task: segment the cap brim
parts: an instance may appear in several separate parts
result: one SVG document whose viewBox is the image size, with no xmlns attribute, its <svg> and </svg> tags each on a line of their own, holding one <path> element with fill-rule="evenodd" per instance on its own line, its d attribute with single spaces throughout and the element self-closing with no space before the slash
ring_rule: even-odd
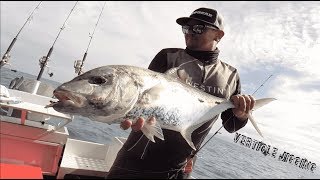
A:
<svg viewBox="0 0 320 180">
<path fill-rule="evenodd" d="M 193 19 L 194 20 L 196 20 L 207 23 L 208 24 L 216 26 L 210 22 L 202 20 L 203 19 L 200 19 L 192 17 L 182 17 L 180 19 L 179 17 L 176 21 L 178 24 L 182 25 L 186 25 L 189 21 Z"/>
<path fill-rule="evenodd" d="M 186 25 L 189 21 L 193 19 L 193 20 L 197 20 L 211 25 L 215 27 L 220 30 L 217 26 L 211 23 L 212 22 L 205 21 L 201 19 L 190 17 L 183 17 L 179 18 L 175 21 L 180 25 Z"/>
<path fill-rule="evenodd" d="M 190 22 L 191 18 L 187 17 L 182 17 L 180 18 L 179 18 L 175 21 L 180 25 L 186 25 L 189 20 Z"/>
</svg>

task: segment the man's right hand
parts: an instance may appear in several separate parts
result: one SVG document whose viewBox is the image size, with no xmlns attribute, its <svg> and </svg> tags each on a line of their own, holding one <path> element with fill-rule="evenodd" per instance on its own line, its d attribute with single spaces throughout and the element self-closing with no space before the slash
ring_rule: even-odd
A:
<svg viewBox="0 0 320 180">
<path fill-rule="evenodd" d="M 143 127 L 145 120 L 141 117 L 139 117 L 135 123 L 132 123 L 132 121 L 128 119 L 124 120 L 120 125 L 121 128 L 125 130 L 126 130 L 131 127 L 133 129 L 131 130 L 137 131 L 141 130 L 142 126 Z"/>
</svg>

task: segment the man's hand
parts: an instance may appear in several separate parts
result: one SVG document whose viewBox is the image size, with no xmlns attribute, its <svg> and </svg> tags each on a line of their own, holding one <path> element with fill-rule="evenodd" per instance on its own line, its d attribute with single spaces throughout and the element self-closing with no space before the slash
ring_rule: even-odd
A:
<svg viewBox="0 0 320 180">
<path fill-rule="evenodd" d="M 138 131 L 141 130 L 142 126 L 143 128 L 144 122 L 145 120 L 141 117 L 139 117 L 135 123 L 132 123 L 132 121 L 128 119 L 124 120 L 120 125 L 121 128 L 125 130 L 126 130 L 131 127 L 134 131 Z"/>
<path fill-rule="evenodd" d="M 253 109 L 255 103 L 255 99 L 250 95 L 243 95 L 237 94 L 239 95 L 233 95 L 231 98 L 231 100 L 235 106 L 232 110 L 235 116 L 241 120 L 246 120 L 248 117 L 249 111 Z"/>
<path fill-rule="evenodd" d="M 145 118 L 139 117 L 135 123 L 132 123 L 132 121 L 128 119 L 124 120 L 120 125 L 120 128 L 124 129 L 125 130 L 126 130 L 131 127 L 134 131 L 138 131 L 141 130 L 141 129 L 144 125 L 146 122 L 148 125 L 152 125 L 156 123 L 156 118 L 152 116 L 146 121 L 143 119 Z"/>
</svg>

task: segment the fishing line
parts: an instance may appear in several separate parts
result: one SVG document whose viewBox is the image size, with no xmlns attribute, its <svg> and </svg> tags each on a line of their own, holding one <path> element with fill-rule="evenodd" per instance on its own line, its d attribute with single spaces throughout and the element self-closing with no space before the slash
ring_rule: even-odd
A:
<svg viewBox="0 0 320 180">
<path fill-rule="evenodd" d="M 140 159 L 143 159 L 143 157 L 147 148 L 150 141 L 149 139 L 148 141 L 141 156 Z"/>
<path fill-rule="evenodd" d="M 274 75 L 271 74 L 260 86 L 256 89 L 252 95 L 254 95 L 266 82 Z"/>
<path fill-rule="evenodd" d="M 140 141 L 144 135 L 145 134 L 142 134 L 139 139 L 132 147 L 127 150 L 128 151 L 132 150 Z"/>
</svg>

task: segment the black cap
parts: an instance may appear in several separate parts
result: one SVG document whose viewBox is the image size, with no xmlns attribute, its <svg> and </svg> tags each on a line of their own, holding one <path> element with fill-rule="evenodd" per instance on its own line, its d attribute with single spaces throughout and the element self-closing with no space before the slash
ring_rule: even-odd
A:
<svg viewBox="0 0 320 180">
<path fill-rule="evenodd" d="M 223 20 L 221 16 L 215 9 L 203 8 L 199 8 L 192 12 L 192 14 L 188 17 L 182 17 L 177 19 L 176 22 L 180 25 L 185 25 L 192 19 L 201 21 L 205 23 L 213 26 L 217 28 L 222 31 L 223 31 L 224 27 L 223 24 Z"/>
</svg>

